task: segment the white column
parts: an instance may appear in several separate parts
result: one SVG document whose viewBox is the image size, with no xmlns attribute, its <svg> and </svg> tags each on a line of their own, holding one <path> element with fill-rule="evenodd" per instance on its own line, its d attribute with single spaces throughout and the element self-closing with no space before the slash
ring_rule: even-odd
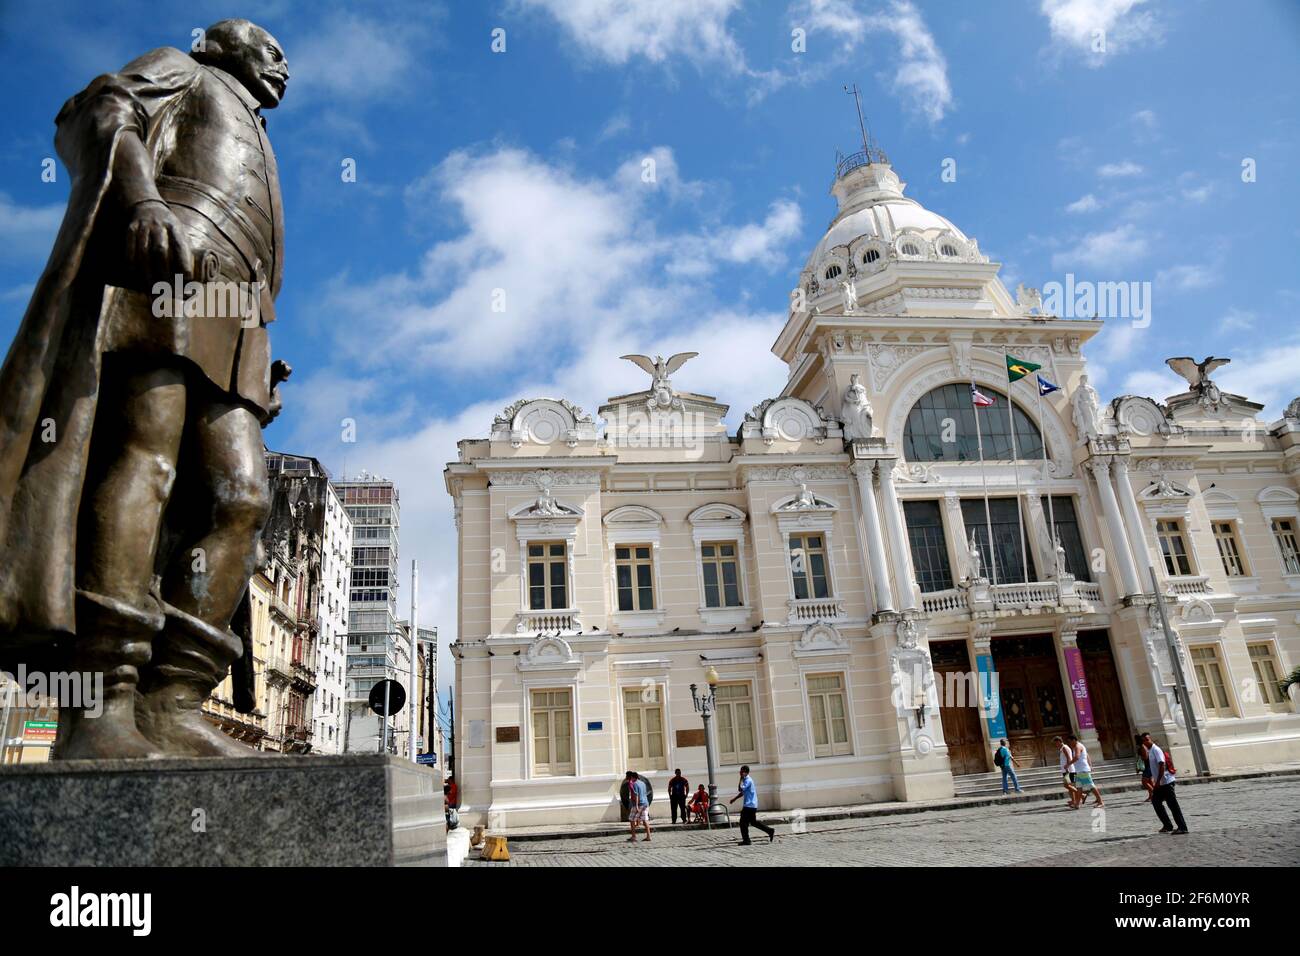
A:
<svg viewBox="0 0 1300 956">
<path fill-rule="evenodd" d="M 894 461 L 881 460 L 879 476 L 883 507 L 895 577 L 894 582 L 899 602 L 906 609 L 914 609 L 918 606 L 908 543 L 902 509 L 893 480 Z"/>
<path fill-rule="evenodd" d="M 1128 474 L 1128 460 L 1123 457 L 1116 457 L 1113 462 L 1114 481 L 1118 488 L 1118 496 L 1127 526 L 1128 536 L 1141 586 L 1139 590 L 1145 594 L 1147 578 L 1146 572 L 1151 563 L 1151 558 L 1146 541 L 1144 522 L 1136 500 Z"/>
<path fill-rule="evenodd" d="M 873 462 L 861 462 L 853 465 L 852 469 L 857 479 L 869 564 L 869 570 L 873 585 L 877 612 L 893 612 L 895 608 L 890 588 L 885 550 L 872 480 Z"/>
<path fill-rule="evenodd" d="M 1110 462 L 1104 459 L 1092 459 L 1088 463 L 1093 472 L 1099 492 L 1102 508 L 1109 532 L 1115 561 L 1118 565 L 1124 595 L 1143 593 L 1140 586 L 1120 512 L 1120 508 L 1110 480 Z"/>
</svg>

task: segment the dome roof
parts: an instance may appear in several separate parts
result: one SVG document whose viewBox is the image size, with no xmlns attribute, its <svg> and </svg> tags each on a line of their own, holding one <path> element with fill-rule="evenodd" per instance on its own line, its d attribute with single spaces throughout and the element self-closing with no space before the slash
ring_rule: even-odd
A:
<svg viewBox="0 0 1300 956">
<path fill-rule="evenodd" d="M 904 185 L 887 162 L 872 162 L 850 168 L 838 177 L 831 190 L 839 202 L 839 212 L 808 258 L 805 270 L 815 269 L 835 247 L 853 245 L 862 240 L 877 240 L 889 246 L 904 232 L 932 241 L 943 235 L 952 236 L 963 254 L 971 243 L 966 235 L 951 222 L 903 195 Z"/>
</svg>

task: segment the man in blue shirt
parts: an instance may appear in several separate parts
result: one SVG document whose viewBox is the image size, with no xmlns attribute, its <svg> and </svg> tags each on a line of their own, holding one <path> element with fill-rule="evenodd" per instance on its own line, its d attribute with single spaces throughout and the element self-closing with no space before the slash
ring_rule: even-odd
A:
<svg viewBox="0 0 1300 956">
<path fill-rule="evenodd" d="M 629 842 L 636 842 L 637 838 L 636 833 L 638 824 L 643 826 L 645 834 L 644 841 L 650 841 L 651 828 L 648 815 L 649 805 L 649 796 L 645 781 L 634 771 L 627 771 L 626 778 L 628 786 L 630 833 Z"/>
<path fill-rule="evenodd" d="M 1016 793 L 1023 793 L 1013 767 L 1018 763 L 1011 753 L 1006 739 L 1001 739 L 999 748 L 995 753 L 995 762 L 1000 768 L 1002 772 L 1002 793 L 1009 794 L 1008 783 L 1012 785 Z M 997 756 L 1001 756 L 1001 763 L 997 761 Z"/>
<path fill-rule="evenodd" d="M 729 802 L 734 803 L 736 799 L 743 798 L 742 810 L 740 818 L 741 845 L 752 845 L 749 836 L 749 826 L 752 825 L 767 834 L 771 843 L 774 839 L 775 835 L 774 829 L 757 821 L 756 814 L 758 805 L 756 787 L 750 773 L 749 765 L 744 765 L 740 769 L 739 791 Z"/>
</svg>

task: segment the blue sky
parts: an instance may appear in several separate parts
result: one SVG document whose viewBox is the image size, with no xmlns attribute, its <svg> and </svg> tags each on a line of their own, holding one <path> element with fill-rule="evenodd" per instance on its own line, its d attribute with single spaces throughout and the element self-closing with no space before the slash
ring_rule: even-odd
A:
<svg viewBox="0 0 1300 956">
<path fill-rule="evenodd" d="M 1286 1 L 1003 0 L 986 4 L 814 0 L 747 4 L 734 0 L 492 0 L 482 3 L 258 3 L 255 17 L 284 43 L 292 75 L 284 105 L 267 116 L 281 171 L 289 235 L 274 351 L 295 367 L 284 414 L 266 434 L 271 447 L 319 456 L 337 476 L 366 468 L 398 480 L 403 498 L 403 559 L 420 558 L 422 617 L 454 636 L 454 534 L 440 472 L 461 438 L 485 435 L 494 414 L 518 396 L 563 395 L 592 410 L 603 397 L 642 386 L 642 375 L 619 354 L 700 350 L 674 381 L 732 404 L 732 419 L 781 388 L 783 368 L 770 352 L 801 265 L 835 210 L 828 193 L 836 151 L 856 148 L 858 124 L 843 84 L 858 83 L 871 129 L 916 198 L 979 240 L 1010 286 L 1079 279 L 1152 282 L 1151 327 L 1114 322 L 1087 351 L 1103 398 L 1134 391 L 1161 399 L 1178 388 L 1161 359 L 1170 355 L 1230 355 L 1235 362 L 1216 377 L 1226 387 L 1267 404 L 1270 421 L 1300 389 L 1297 159 L 1300 147 L 1300 4 Z M 0 155 L 0 334 L 8 342 L 44 260 L 67 198 L 67 174 L 42 182 L 58 106 L 91 79 L 158 45 L 187 47 L 192 31 L 224 16 L 249 14 L 228 3 L 123 2 L 111 5 L 48 2 L 0 6 L 0 82 L 20 98 L 9 107 Z M 356 442 L 343 443 L 342 419 L 356 420 Z M 956 181 L 941 181 L 944 159 L 956 160 Z M 505 290 L 505 312 L 491 310 L 494 289 Z M 1242 182 L 1243 160 L 1254 160 L 1255 182 Z M 805 31 L 805 52 L 792 51 L 794 29 Z M 495 29 L 505 30 L 505 52 L 492 51 Z M 355 160 L 356 182 L 340 176 L 345 160 Z M 654 159 L 655 182 L 642 181 L 646 158 Z M 1095 32 L 1105 31 L 1105 53 L 1093 52 Z"/>
</svg>

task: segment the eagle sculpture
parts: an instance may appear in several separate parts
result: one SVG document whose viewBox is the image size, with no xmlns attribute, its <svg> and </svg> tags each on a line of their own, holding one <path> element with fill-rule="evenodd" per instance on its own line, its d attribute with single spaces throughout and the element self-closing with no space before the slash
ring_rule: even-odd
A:
<svg viewBox="0 0 1300 956">
<path fill-rule="evenodd" d="M 675 354 L 666 360 L 662 356 L 656 355 L 652 360 L 649 356 L 637 354 L 620 355 L 621 359 L 629 360 L 650 374 L 653 378 L 653 388 L 665 387 L 668 383 L 668 376 L 682 366 L 690 359 L 697 356 L 699 352 L 685 352 Z"/>
<path fill-rule="evenodd" d="M 1210 373 L 1222 366 L 1230 363 L 1231 359 L 1227 358 L 1218 358 L 1211 356 L 1198 363 L 1192 357 L 1176 357 L 1166 359 L 1166 364 L 1175 372 L 1181 376 L 1187 381 L 1194 391 L 1200 391 L 1210 384 Z"/>
</svg>

